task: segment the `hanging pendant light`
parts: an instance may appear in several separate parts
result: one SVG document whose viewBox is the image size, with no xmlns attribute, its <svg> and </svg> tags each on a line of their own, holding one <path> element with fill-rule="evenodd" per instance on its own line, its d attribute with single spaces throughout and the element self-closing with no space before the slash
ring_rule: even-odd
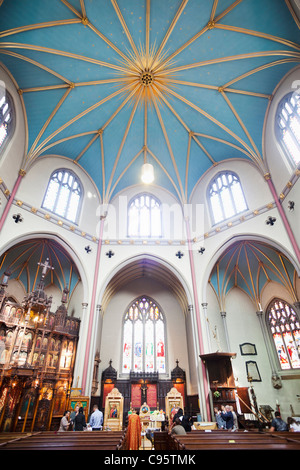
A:
<svg viewBox="0 0 300 470">
<path fill-rule="evenodd" d="M 149 184 L 153 182 L 154 180 L 154 169 L 152 164 L 148 163 L 144 163 L 142 167 L 142 171 L 141 178 L 143 183 L 145 184 Z"/>
</svg>

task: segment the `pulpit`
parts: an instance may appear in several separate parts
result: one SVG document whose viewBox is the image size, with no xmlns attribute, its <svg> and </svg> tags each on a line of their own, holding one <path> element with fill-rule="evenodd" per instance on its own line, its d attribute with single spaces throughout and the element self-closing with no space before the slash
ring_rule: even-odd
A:
<svg viewBox="0 0 300 470">
<path fill-rule="evenodd" d="M 166 415 L 169 419 L 169 423 L 171 424 L 174 416 L 180 407 L 184 412 L 183 398 L 180 392 L 174 387 L 167 394 L 167 395 L 165 399 Z"/>
<path fill-rule="evenodd" d="M 113 431 L 118 431 L 122 430 L 123 422 L 123 411 L 124 399 L 122 395 L 116 387 L 111 392 L 107 394 L 105 402 L 104 423 L 103 429 L 109 428 Z"/>
</svg>

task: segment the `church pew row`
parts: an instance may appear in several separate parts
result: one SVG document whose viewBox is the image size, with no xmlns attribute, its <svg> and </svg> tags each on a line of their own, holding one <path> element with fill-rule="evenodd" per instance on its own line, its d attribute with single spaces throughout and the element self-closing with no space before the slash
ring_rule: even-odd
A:
<svg viewBox="0 0 300 470">
<path fill-rule="evenodd" d="M 125 438 L 125 433 L 122 431 L 106 431 L 84 432 L 73 432 L 42 432 L 20 437 L 16 439 L 0 443 L 0 450 L 115 450 L 123 448 L 123 442 Z"/>
<path fill-rule="evenodd" d="M 300 436 L 297 435 L 294 439 L 294 433 L 282 433 L 279 435 L 272 433 L 255 433 L 247 432 L 249 433 L 240 432 L 230 433 L 226 431 L 222 434 L 218 432 L 206 433 L 202 431 L 202 434 L 192 432 L 185 435 L 168 435 L 168 447 L 173 450 L 253 450 L 300 450 Z"/>
</svg>

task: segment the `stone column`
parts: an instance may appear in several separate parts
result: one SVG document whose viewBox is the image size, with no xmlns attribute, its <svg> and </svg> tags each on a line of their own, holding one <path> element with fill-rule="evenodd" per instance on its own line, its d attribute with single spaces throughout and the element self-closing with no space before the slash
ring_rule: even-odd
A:
<svg viewBox="0 0 300 470">
<path fill-rule="evenodd" d="M 227 313 L 224 311 L 220 312 L 220 313 L 223 323 L 225 335 L 227 350 L 229 352 L 231 351 L 229 338 L 227 324 L 226 317 Z"/>
</svg>

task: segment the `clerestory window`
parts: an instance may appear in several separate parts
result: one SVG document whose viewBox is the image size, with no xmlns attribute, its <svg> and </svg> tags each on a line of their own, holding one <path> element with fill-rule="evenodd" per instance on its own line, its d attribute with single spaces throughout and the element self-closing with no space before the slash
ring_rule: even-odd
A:
<svg viewBox="0 0 300 470">
<path fill-rule="evenodd" d="M 232 217 L 246 210 L 247 210 L 247 205 L 240 181 L 237 175 L 231 172 L 221 172 L 211 182 L 208 189 L 208 195 L 213 223 L 215 224 Z"/>
<path fill-rule="evenodd" d="M 276 127 L 277 125 L 277 135 L 280 143 L 289 161 L 293 167 L 297 166 L 300 162 L 300 94 L 296 93 L 291 93 L 284 97 L 279 104 L 277 112 Z"/>
<path fill-rule="evenodd" d="M 80 205 L 82 198 L 82 187 L 80 181 L 72 171 L 64 169 L 58 169 L 52 173 L 48 185 L 42 206 L 42 207 L 71 222 L 77 222 L 79 214 Z"/>
<path fill-rule="evenodd" d="M 150 194 L 140 194 L 130 201 L 128 207 L 128 237 L 152 237 L 154 238 L 162 236 L 162 227 L 161 204 L 158 199 Z"/>
<path fill-rule="evenodd" d="M 4 87 L 0 86 L 0 151 L 3 150 L 5 144 L 7 143 L 13 132 L 14 126 L 14 110 L 12 100 L 10 96 Z"/>
</svg>

